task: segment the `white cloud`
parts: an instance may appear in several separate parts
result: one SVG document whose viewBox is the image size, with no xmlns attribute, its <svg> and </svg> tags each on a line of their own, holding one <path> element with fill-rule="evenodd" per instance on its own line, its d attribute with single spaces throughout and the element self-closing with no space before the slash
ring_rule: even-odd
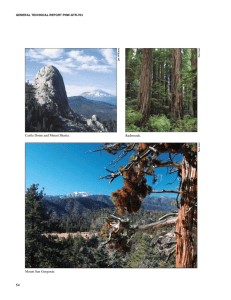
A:
<svg viewBox="0 0 231 300">
<path fill-rule="evenodd" d="M 51 58 L 55 59 L 53 58 L 58 58 L 63 54 L 64 50 L 62 49 L 45 49 L 41 51 L 41 54 L 47 57 Z"/>
<path fill-rule="evenodd" d="M 27 51 L 26 52 L 26 56 L 27 56 L 33 59 L 39 60 L 47 58 L 47 57 L 51 59 L 55 59 L 61 57 L 64 52 L 64 50 L 62 49 L 38 49 L 34 48 L 36 49 L 30 49 Z"/>
<path fill-rule="evenodd" d="M 83 64 L 77 69 L 80 70 L 88 70 L 97 72 L 108 73 L 112 72 L 112 69 L 111 71 L 110 66 L 104 65 L 97 65 L 93 66 L 91 65 Z"/>
<path fill-rule="evenodd" d="M 83 51 L 73 50 L 68 53 L 69 56 L 77 60 L 77 62 L 82 63 L 93 63 L 97 64 L 98 61 L 97 60 L 94 56 L 91 56 L 83 55 Z"/>
<path fill-rule="evenodd" d="M 110 65 L 114 67 L 115 67 L 116 63 L 116 57 L 113 51 L 113 49 L 102 49 L 101 52 L 102 54 L 105 58 L 109 64 Z"/>
<path fill-rule="evenodd" d="M 56 61 L 50 60 L 45 60 L 41 62 L 45 64 L 46 65 L 52 65 L 56 67 L 60 72 L 66 73 L 73 74 L 73 72 L 71 68 L 75 68 L 76 66 L 72 61 L 71 59 L 66 59 L 64 60 L 60 60 Z"/>
<path fill-rule="evenodd" d="M 38 60 L 38 59 L 42 59 L 45 57 L 43 56 L 34 49 L 29 49 L 29 51 L 26 51 L 26 56 L 30 57 L 30 58 Z"/>
</svg>

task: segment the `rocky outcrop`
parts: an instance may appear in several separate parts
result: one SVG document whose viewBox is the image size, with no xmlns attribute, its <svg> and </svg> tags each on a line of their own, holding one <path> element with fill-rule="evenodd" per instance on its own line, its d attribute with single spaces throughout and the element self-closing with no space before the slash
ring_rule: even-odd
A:
<svg viewBox="0 0 231 300">
<path fill-rule="evenodd" d="M 103 126 L 103 124 L 99 122 L 99 118 L 95 115 L 93 115 L 91 119 L 87 119 L 87 125 L 96 129 L 97 131 L 102 132 L 107 132 L 107 128 Z"/>
<path fill-rule="evenodd" d="M 72 110 L 69 105 L 64 83 L 63 79 L 59 71 L 56 67 L 51 65 L 42 67 L 35 77 L 32 84 L 34 88 L 35 98 L 40 105 L 45 105 L 48 107 L 57 107 L 59 115 L 60 121 L 60 128 L 56 129 L 60 132 L 107 132 L 107 129 L 99 122 L 99 118 L 94 114 L 91 119 L 87 119 Z"/>
<path fill-rule="evenodd" d="M 50 65 L 41 68 L 34 79 L 32 84 L 35 89 L 35 97 L 40 104 L 45 105 L 43 104 L 49 105 L 52 103 L 58 106 L 58 108 L 61 114 L 66 117 L 72 118 L 76 115 L 69 106 L 67 96 L 63 79 L 59 71 L 56 67 Z"/>
</svg>

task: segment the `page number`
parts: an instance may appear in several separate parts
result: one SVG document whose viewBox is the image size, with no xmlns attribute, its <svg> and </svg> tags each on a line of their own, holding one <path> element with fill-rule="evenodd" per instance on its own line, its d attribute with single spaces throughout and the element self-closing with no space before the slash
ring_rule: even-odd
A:
<svg viewBox="0 0 231 300">
<path fill-rule="evenodd" d="M 20 287 L 20 284 L 18 283 L 16 283 L 16 287 Z"/>
</svg>

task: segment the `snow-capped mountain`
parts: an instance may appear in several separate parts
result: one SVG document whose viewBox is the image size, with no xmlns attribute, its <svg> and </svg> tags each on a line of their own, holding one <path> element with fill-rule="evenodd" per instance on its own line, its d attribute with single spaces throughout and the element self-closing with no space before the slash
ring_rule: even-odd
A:
<svg viewBox="0 0 231 300">
<path fill-rule="evenodd" d="M 106 102 L 110 104 L 116 105 L 117 99 L 117 97 L 110 94 L 102 90 L 98 89 L 97 90 L 90 92 L 85 92 L 80 95 L 80 96 L 84 97 L 89 100 L 101 101 Z"/>
<path fill-rule="evenodd" d="M 85 192 L 74 192 L 72 193 L 68 193 L 64 195 L 46 195 L 45 194 L 44 199 L 54 200 L 59 199 L 69 198 L 82 197 L 87 197 L 91 195 Z"/>
<path fill-rule="evenodd" d="M 89 194 L 85 192 L 75 192 L 71 193 L 68 193 L 63 196 L 64 197 L 85 197 L 89 196 Z"/>
</svg>

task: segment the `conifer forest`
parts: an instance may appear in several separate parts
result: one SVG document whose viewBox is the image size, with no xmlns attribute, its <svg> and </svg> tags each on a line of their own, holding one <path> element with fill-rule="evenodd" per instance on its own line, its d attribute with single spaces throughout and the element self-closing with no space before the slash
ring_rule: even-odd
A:
<svg viewBox="0 0 231 300">
<path fill-rule="evenodd" d="M 197 132 L 197 48 L 126 48 L 126 132 Z"/>
<path fill-rule="evenodd" d="M 183 143 L 133 143 L 129 144 L 119 143 L 104 143 L 102 147 L 91 152 L 105 152 L 116 156 L 112 161 L 109 168 L 118 163 L 117 170 L 113 171 L 106 168 L 108 175 L 100 178 L 110 183 L 120 177 L 123 177 L 123 186 L 110 194 L 113 206 L 92 210 L 87 210 L 80 215 L 75 208 L 70 214 L 57 214 L 45 208 L 44 199 L 44 189 L 39 190 L 39 184 L 32 184 L 27 190 L 25 196 L 25 268 L 175 268 L 197 268 L 197 145 Z M 177 199 L 171 203 L 178 208 L 169 212 L 149 209 L 141 209 L 142 200 L 151 194 L 174 193 Z M 158 191 L 154 187 L 156 182 L 160 179 L 158 175 L 158 168 L 167 168 L 167 176 L 175 173 L 175 180 L 179 180 L 179 187 L 175 189 L 169 188 Z M 129 155 L 130 161 L 124 166 L 120 165 L 122 157 Z M 152 178 L 152 184 L 148 184 L 147 177 Z M 66 232 L 66 238 L 59 235 Z M 71 206 L 71 200 L 67 205 Z M 174 184 L 170 182 L 166 184 Z"/>
</svg>

